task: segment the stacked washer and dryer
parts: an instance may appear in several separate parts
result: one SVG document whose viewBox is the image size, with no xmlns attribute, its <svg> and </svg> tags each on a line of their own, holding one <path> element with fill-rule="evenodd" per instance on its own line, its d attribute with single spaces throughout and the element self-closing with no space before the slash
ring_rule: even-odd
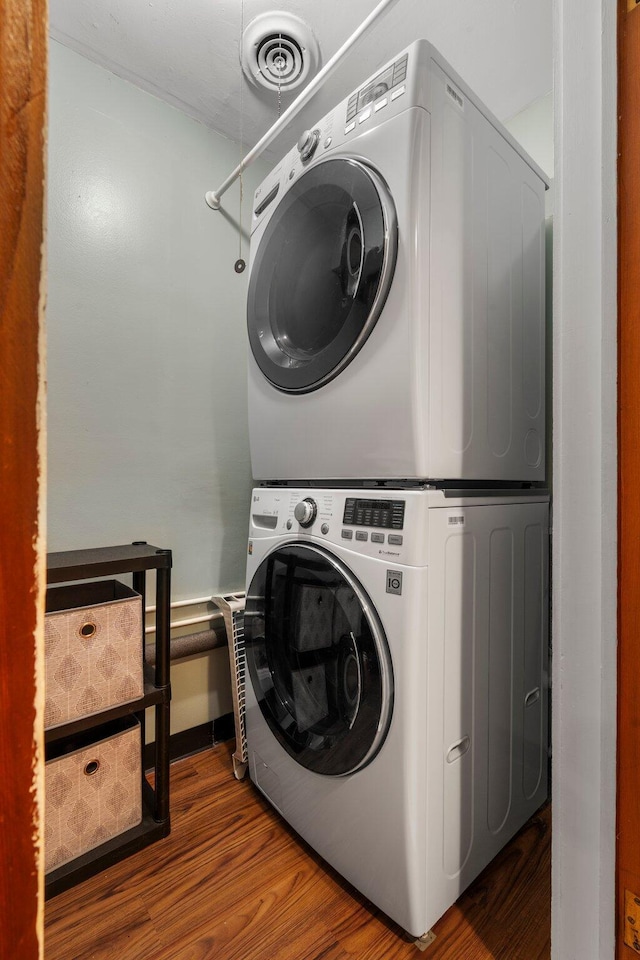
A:
<svg viewBox="0 0 640 960">
<path fill-rule="evenodd" d="M 430 44 L 418 40 L 375 74 L 304 135 L 255 192 L 248 301 L 250 434 L 253 474 L 261 484 L 252 493 L 245 621 L 247 670 L 246 723 L 250 778 L 292 827 L 351 884 L 412 935 L 422 936 L 547 798 L 549 501 L 545 481 L 544 175 Z"/>
</svg>

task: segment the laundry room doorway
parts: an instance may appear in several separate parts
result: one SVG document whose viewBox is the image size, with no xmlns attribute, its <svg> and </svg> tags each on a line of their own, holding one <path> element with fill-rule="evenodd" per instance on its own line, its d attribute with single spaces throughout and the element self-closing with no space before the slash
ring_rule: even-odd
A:
<svg viewBox="0 0 640 960">
<path fill-rule="evenodd" d="M 624 1 L 619 6 L 619 256 L 619 538 L 618 736 L 617 877 L 616 939 L 618 960 L 623 960 L 640 951 L 640 932 L 635 933 L 640 885 L 640 832 L 638 828 L 638 808 L 640 756 L 637 733 L 640 723 L 640 706 L 635 682 L 640 668 L 640 594 L 638 590 L 640 527 L 640 458 L 638 444 L 640 429 L 640 333 L 637 322 L 640 309 L 640 193 L 637 175 L 640 163 L 640 6 Z"/>
<path fill-rule="evenodd" d="M 40 455 L 43 448 L 43 304 L 41 296 L 44 211 L 44 172 L 46 84 L 46 2 L 23 3 L 19 0 L 6 0 L 0 12 L 0 348 L 0 434 L 2 446 L 0 484 L 0 758 L 5 775 L 0 778 L 0 856 L 4 867 L 0 873 L 0 957 L 34 960 L 42 956 L 42 889 L 40 875 L 43 758 L 42 743 L 43 690 L 39 679 L 43 666 L 44 465 Z"/>
<path fill-rule="evenodd" d="M 555 651 L 565 661 L 556 674 L 557 781 L 567 787 L 555 805 L 554 888 L 555 960 L 578 956 L 583 960 L 610 960 L 613 941 L 614 772 L 615 680 L 615 546 L 615 398 L 615 257 L 600 242 L 615 230 L 615 187 L 610 178 L 611 151 L 615 152 L 615 25 L 605 0 L 579 9 L 567 0 L 555 0 L 556 87 L 557 164 L 564 186 L 555 214 L 557 293 L 555 319 L 564 327 L 553 348 L 556 371 L 557 479 L 554 591 L 558 624 L 566 629 L 567 642 Z M 42 775 L 42 763 L 35 748 L 39 735 L 32 708 L 36 695 L 34 677 L 42 668 L 41 648 L 35 643 L 37 580 L 34 571 L 33 533 L 36 528 L 38 451 L 35 429 L 22 436 L 19 478 L 14 474 L 2 504 L 3 532 L 2 596 L 7 597 L 16 582 L 30 619 L 23 629 L 26 662 L 7 655 L 2 702 L 4 729 L 13 732 L 6 740 L 5 767 L 25 757 L 20 744 L 35 746 L 28 764 Z M 29 189 L 18 193 L 41 226 L 42 196 L 41 178 L 46 18 L 45 5 L 4 1 L 0 29 L 3 53 L 1 63 L 2 131 L 14 142 L 28 143 L 34 153 L 22 157 L 21 177 L 30 171 Z M 38 839 L 33 830 L 34 812 L 30 777 L 6 782 L 0 801 L 12 813 L 11 828 L 3 831 L 6 857 L 19 864 L 1 891 L 3 956 L 11 956 L 17 942 L 13 920 L 25 921 L 20 960 L 36 960 L 41 926 L 37 874 Z M 38 276 L 29 271 L 15 311 L 20 334 L 15 367 L 6 352 L 6 301 L 0 304 L 3 376 L 3 416 L 9 417 L 10 402 L 29 411 L 29 422 L 35 425 L 38 399 L 33 374 L 38 358 Z M 24 221 L 21 236 L 31 266 L 40 262 L 40 234 Z M 20 139 L 15 121 L 32 116 L 34 140 Z M 18 185 L 4 175 L 8 156 L 3 150 L 2 211 L 9 209 L 3 192 Z M 17 417 L 2 440 L 8 450 L 22 425 Z M 576 799 L 589 798 L 587 822 L 576 816 Z M 25 505 L 25 525 L 12 526 L 16 502 Z M 594 364 L 586 372 L 576 361 L 590 351 Z M 3 653 L 15 652 L 15 637 L 3 639 Z M 21 37 L 28 48 L 21 54 L 12 44 Z M 585 844 L 574 834 L 587 826 Z M 589 718 L 574 705 L 589 705 Z M 9 107 L 6 94 L 20 91 Z M 8 276 L 3 258 L 2 290 Z M 614 276 L 614 299 L 611 303 L 611 270 Z M 13 272 L 11 282 L 19 282 L 20 272 Z M 640 16 L 634 5 L 629 16 Z"/>
</svg>

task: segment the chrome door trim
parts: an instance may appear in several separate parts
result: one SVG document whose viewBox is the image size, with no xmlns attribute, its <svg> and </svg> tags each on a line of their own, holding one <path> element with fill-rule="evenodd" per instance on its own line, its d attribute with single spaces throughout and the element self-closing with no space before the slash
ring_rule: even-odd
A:
<svg viewBox="0 0 640 960">
<path fill-rule="evenodd" d="M 376 734 L 366 754 L 353 768 L 338 774 L 320 774 L 324 776 L 343 777 L 351 775 L 366 766 L 378 752 L 387 736 L 393 710 L 394 689 L 393 680 L 393 670 L 390 652 L 383 627 L 377 613 L 364 589 L 346 565 L 327 549 L 300 539 L 284 541 L 276 545 L 264 555 L 256 567 L 251 579 L 252 583 L 263 563 L 267 562 L 271 556 L 286 547 L 303 548 L 321 557 L 345 580 L 358 599 L 370 628 L 375 648 L 380 664 L 381 688 L 381 707 Z M 253 691 L 258 695 L 260 691 Z"/>
<path fill-rule="evenodd" d="M 380 316 L 390 289 L 396 264 L 398 248 L 398 217 L 390 189 L 381 174 L 368 162 L 363 158 L 340 154 L 333 156 L 328 156 L 308 166 L 301 175 L 282 196 L 265 222 L 265 227 L 269 224 L 288 195 L 291 189 L 302 181 L 305 175 L 320 168 L 325 164 L 339 161 L 346 162 L 356 167 L 369 178 L 379 198 L 382 213 L 384 241 L 382 267 L 375 297 L 366 320 L 359 334 L 351 346 L 331 370 L 310 385 L 299 387 L 286 387 L 272 380 L 258 363 L 262 375 L 279 391 L 289 394 L 301 394 L 313 392 L 337 377 L 354 358 L 367 340 Z M 257 246 L 252 255 L 252 269 L 256 254 L 262 240 L 262 234 Z M 366 237 L 363 232 L 363 258 L 366 245 Z"/>
<path fill-rule="evenodd" d="M 312 387 L 290 389 L 279 387 L 285 393 L 307 393 L 320 388 L 340 374 L 358 353 L 370 335 L 381 313 L 389 291 L 396 263 L 398 243 L 398 220 L 394 202 L 387 184 L 375 168 L 358 158 L 342 155 L 324 158 L 310 169 L 314 169 L 326 162 L 340 160 L 346 161 L 360 168 L 372 181 L 380 199 L 384 226 L 384 241 L 383 264 L 376 295 L 366 321 L 359 335 L 338 364 L 326 375 L 314 383 Z M 366 238 L 363 231 L 363 257 L 366 244 Z"/>
</svg>

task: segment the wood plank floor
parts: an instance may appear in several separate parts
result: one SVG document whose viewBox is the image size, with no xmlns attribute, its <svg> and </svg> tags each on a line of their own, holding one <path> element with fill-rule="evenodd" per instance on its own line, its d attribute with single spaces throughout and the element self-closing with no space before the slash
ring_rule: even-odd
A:
<svg viewBox="0 0 640 960">
<path fill-rule="evenodd" d="M 247 780 L 240 783 L 232 777 L 231 745 L 225 744 L 172 765 L 172 835 L 46 903 L 45 960 L 353 960 L 400 960 L 424 956 L 430 960 L 548 960 L 550 953 L 550 809 L 547 805 L 518 835 L 435 927 L 436 941 L 422 954 L 403 932 L 352 889 L 291 832 Z"/>
</svg>

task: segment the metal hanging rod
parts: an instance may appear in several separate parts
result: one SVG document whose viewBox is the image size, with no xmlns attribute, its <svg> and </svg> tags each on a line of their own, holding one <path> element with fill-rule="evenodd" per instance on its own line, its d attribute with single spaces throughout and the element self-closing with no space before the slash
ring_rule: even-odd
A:
<svg viewBox="0 0 640 960">
<path fill-rule="evenodd" d="M 296 114 L 303 108 L 334 69 L 360 38 L 387 9 L 397 2 L 397 0 L 382 0 L 371 13 L 345 42 L 268 131 L 246 155 L 218 189 L 205 193 L 205 200 L 210 208 L 218 211 L 221 207 L 221 197 L 242 173 L 273 141 Z"/>
</svg>

